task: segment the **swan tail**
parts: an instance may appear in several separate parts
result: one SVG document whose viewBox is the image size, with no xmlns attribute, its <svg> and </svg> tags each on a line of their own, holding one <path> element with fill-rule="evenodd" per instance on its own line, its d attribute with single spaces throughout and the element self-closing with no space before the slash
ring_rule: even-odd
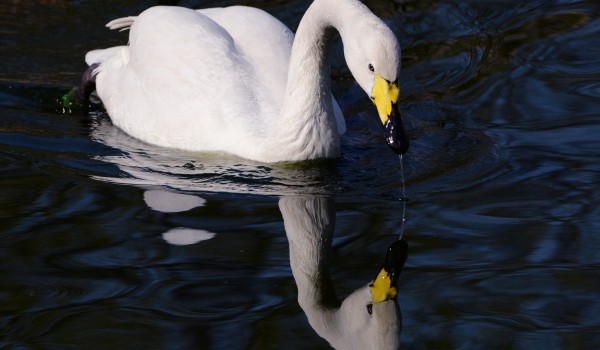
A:
<svg viewBox="0 0 600 350">
<path fill-rule="evenodd" d="M 85 58 L 85 62 L 90 66 L 94 64 L 100 64 L 113 57 L 119 53 L 122 49 L 122 46 L 116 46 L 118 47 L 113 47 L 105 49 L 99 49 L 90 51 L 86 54 Z"/>
<path fill-rule="evenodd" d="M 129 16 L 127 17 L 119 18 L 111 21 L 105 25 L 109 28 L 109 29 L 122 31 L 129 30 L 137 18 L 137 16 Z"/>
</svg>

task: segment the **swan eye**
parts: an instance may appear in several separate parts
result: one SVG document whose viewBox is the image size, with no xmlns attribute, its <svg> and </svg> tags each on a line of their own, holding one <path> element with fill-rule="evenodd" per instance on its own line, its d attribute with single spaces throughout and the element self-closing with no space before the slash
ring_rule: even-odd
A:
<svg viewBox="0 0 600 350">
<path fill-rule="evenodd" d="M 368 65 L 368 69 L 372 72 L 374 72 L 374 68 L 372 64 L 369 63 Z"/>
</svg>

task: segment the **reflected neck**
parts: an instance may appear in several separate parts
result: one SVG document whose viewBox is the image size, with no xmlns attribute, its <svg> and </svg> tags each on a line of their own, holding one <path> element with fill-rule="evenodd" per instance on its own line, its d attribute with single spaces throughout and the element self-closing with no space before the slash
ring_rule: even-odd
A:
<svg viewBox="0 0 600 350">
<path fill-rule="evenodd" d="M 329 265 L 332 239 L 335 223 L 335 215 L 333 199 L 328 198 L 293 196 L 280 198 L 279 205 L 284 221 L 286 234 L 288 238 L 290 251 L 290 262 L 293 275 L 298 287 L 298 301 L 307 314 L 311 312 L 322 313 L 327 310 L 331 310 L 339 307 L 340 303 L 335 293 L 329 272 Z"/>
</svg>

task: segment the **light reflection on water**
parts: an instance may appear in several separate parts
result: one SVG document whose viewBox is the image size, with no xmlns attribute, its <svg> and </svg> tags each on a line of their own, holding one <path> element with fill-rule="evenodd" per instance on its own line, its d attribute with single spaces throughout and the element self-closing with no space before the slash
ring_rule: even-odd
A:
<svg viewBox="0 0 600 350">
<path fill-rule="evenodd" d="M 164 150 L 142 144 L 115 129 L 104 115 L 86 119 L 56 113 L 54 102 L 78 80 L 85 50 L 123 43 L 125 36 L 103 30 L 104 23 L 113 18 L 137 13 L 148 5 L 124 1 L 109 10 L 104 2 L 45 2 L 15 1 L 0 4 L 3 29 L 0 34 L 0 165 L 0 277 L 0 346 L 11 348 L 117 348 L 328 348 L 327 344 L 310 325 L 298 301 L 298 288 L 291 269 L 288 242 L 278 204 L 279 197 L 295 194 L 336 197 L 336 227 L 332 242 L 330 274 L 340 300 L 369 281 L 387 246 L 397 238 L 401 224 L 401 183 L 397 159 L 386 149 L 370 103 L 351 81 L 340 56 L 334 66 L 335 91 L 348 119 L 349 132 L 343 140 L 341 160 L 296 166 L 262 165 L 242 160 Z M 600 342 L 599 250 L 599 115 L 600 47 L 599 5 L 591 1 L 405 2 L 367 1 L 399 33 L 403 47 L 402 108 L 413 141 L 405 165 L 409 202 L 404 237 L 410 245 L 410 255 L 400 281 L 399 305 L 402 309 L 401 347 L 417 349 L 533 349 L 591 349 Z M 254 2 L 295 26 L 308 1 Z M 169 207 L 158 205 L 155 196 L 174 195 Z M 231 4 L 235 1 L 212 1 L 211 6 Z M 195 244 L 169 244 L 164 235 L 178 242 Z"/>
</svg>

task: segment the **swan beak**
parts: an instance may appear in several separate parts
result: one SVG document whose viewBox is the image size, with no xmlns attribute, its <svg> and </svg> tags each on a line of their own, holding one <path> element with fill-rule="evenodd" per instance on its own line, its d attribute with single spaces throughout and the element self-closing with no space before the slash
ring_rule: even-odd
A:
<svg viewBox="0 0 600 350">
<path fill-rule="evenodd" d="M 408 246 L 405 240 L 400 240 L 393 243 L 388 249 L 381 267 L 376 277 L 369 285 L 372 297 L 372 304 L 379 303 L 388 300 L 397 298 L 397 282 L 407 257 Z"/>
<path fill-rule="evenodd" d="M 396 154 L 401 155 L 407 152 L 409 145 L 408 139 L 405 134 L 401 116 L 398 110 L 397 105 L 400 95 L 400 91 L 398 81 L 391 82 L 374 73 L 375 79 L 371 97 L 377 109 L 381 121 L 384 128 L 384 136 L 389 146 Z"/>
</svg>

